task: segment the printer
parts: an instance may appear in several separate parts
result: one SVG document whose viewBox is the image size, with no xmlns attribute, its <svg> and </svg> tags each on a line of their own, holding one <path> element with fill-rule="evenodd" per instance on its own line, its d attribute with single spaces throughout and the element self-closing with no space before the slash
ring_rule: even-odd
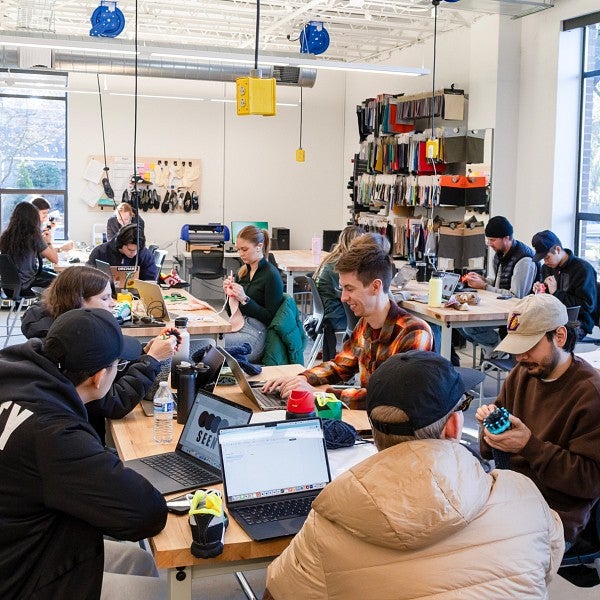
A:
<svg viewBox="0 0 600 600">
<path fill-rule="evenodd" d="M 198 225 L 186 224 L 182 226 L 180 237 L 186 244 L 186 249 L 189 251 L 191 246 L 200 246 L 223 247 L 224 243 L 230 239 L 230 232 L 227 226 L 217 223 L 211 223 L 204 225 Z"/>
</svg>

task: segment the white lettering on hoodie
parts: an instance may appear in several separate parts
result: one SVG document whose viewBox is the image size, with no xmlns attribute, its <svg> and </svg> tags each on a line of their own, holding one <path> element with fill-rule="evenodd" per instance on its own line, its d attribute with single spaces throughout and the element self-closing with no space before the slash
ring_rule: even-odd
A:
<svg viewBox="0 0 600 600">
<path fill-rule="evenodd" d="M 8 440 L 15 429 L 33 414 L 31 410 L 25 409 L 21 410 L 20 406 L 12 402 L 0 404 L 0 416 L 3 411 L 10 409 L 10 412 L 3 430 L 0 436 L 0 450 L 3 450 Z"/>
</svg>

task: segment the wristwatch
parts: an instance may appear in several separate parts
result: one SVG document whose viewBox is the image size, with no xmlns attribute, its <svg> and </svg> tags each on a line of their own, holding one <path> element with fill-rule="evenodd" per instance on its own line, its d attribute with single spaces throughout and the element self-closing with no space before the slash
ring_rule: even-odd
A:
<svg viewBox="0 0 600 600">
<path fill-rule="evenodd" d="M 246 294 L 242 301 L 241 302 L 242 305 L 246 305 L 249 301 L 250 299 Z"/>
</svg>

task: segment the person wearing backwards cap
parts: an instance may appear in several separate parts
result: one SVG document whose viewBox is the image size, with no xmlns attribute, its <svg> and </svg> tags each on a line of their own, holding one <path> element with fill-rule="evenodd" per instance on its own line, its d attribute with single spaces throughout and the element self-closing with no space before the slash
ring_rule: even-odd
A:
<svg viewBox="0 0 600 600">
<path fill-rule="evenodd" d="M 590 519 L 592 508 L 600 495 L 600 375 L 594 367 L 572 353 L 576 340 L 574 327 L 568 320 L 566 308 L 557 298 L 549 294 L 529 295 L 519 302 L 509 316 L 507 324 L 508 333 L 497 349 L 516 355 L 517 364 L 506 379 L 495 404 L 481 406 L 475 414 L 479 423 L 498 406 L 504 406 L 511 414 L 511 428 L 497 436 L 484 429 L 480 447 L 484 456 L 491 456 L 491 448 L 509 453 L 510 468 L 531 477 L 548 503 L 561 516 L 567 544 L 573 544 Z"/>
<path fill-rule="evenodd" d="M 580 306 L 578 317 L 580 325 L 577 329 L 577 337 L 579 341 L 587 334 L 591 334 L 594 326 L 594 315 L 597 310 L 597 275 L 593 266 L 583 259 L 574 256 L 571 250 L 563 248 L 561 241 L 552 231 L 545 230 L 533 235 L 532 242 L 536 252 L 534 257 L 535 261 L 543 260 L 542 273 L 542 282 L 536 282 L 533 286 L 534 293 L 545 293 L 552 294 L 567 307 Z"/>
<path fill-rule="evenodd" d="M 104 309 L 74 309 L 55 319 L 44 341 L 36 339 L 0 350 L 0 380 L 3 394 L 0 400 L 0 512 L 2 519 L 0 534 L 0 597 L 6 600 L 15 598 L 101 598 L 147 599 L 165 597 L 165 585 L 159 579 L 140 575 L 157 575 L 152 556 L 137 545 L 102 540 L 104 535 L 118 539 L 135 541 L 158 534 L 166 523 L 167 510 L 163 496 L 142 476 L 125 467 L 115 454 L 106 450 L 94 429 L 89 425 L 84 405 L 105 395 L 125 361 L 139 359 L 139 341 L 123 335 L 114 317 Z"/>
<path fill-rule="evenodd" d="M 467 386 L 448 360 L 432 352 L 411 351 L 389 357 L 371 376 L 367 390 L 367 408 L 378 453 L 351 468 L 325 487 L 313 503 L 308 519 L 286 550 L 268 568 L 265 598 L 318 598 L 341 599 L 356 598 L 359 590 L 369 590 L 365 597 L 396 600 L 436 597 L 507 600 L 516 598 L 547 599 L 547 585 L 560 565 L 564 547 L 562 527 L 558 516 L 550 509 L 531 480 L 515 472 L 496 470 L 487 475 L 476 457 L 460 444 Z"/>
<path fill-rule="evenodd" d="M 474 272 L 467 273 L 467 282 L 469 286 L 478 289 L 483 289 L 499 294 L 521 298 L 530 293 L 537 275 L 538 261 L 533 260 L 534 251 L 524 243 L 513 238 L 513 226 L 504 216 L 494 216 L 486 224 L 485 233 L 488 247 L 495 252 L 493 260 L 494 275 L 486 278 L 479 274 Z M 486 358 L 490 357 L 494 348 L 500 341 L 500 336 L 496 328 L 488 327 L 461 328 L 461 333 L 467 340 L 477 343 L 482 346 L 483 353 Z"/>
</svg>

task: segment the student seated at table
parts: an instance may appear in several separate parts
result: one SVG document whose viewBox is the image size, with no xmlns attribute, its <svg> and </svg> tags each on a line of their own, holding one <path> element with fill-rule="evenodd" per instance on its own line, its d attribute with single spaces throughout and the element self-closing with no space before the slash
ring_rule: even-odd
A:
<svg viewBox="0 0 600 600">
<path fill-rule="evenodd" d="M 302 529 L 268 569 L 265 595 L 267 599 L 310 598 L 346 599 L 359 597 L 396 599 L 453 598 L 512 600 L 519 598 L 547 600 L 547 585 L 560 565 L 564 549 L 562 526 L 557 514 L 548 507 L 532 480 L 518 473 L 507 471 L 485 472 L 478 459 L 459 443 L 469 398 L 465 394 L 467 387 L 449 361 L 433 352 L 411 351 L 391 357 L 374 372 L 368 384 L 367 408 L 378 453 L 341 474 L 318 495 Z"/>
<path fill-rule="evenodd" d="M 72 248 L 72 242 L 67 242 L 57 249 L 45 241 L 40 228 L 40 214 L 36 206 L 28 202 L 20 202 L 15 206 L 8 225 L 0 237 L 0 252 L 11 257 L 18 272 L 23 291 L 29 290 L 33 287 L 47 287 L 57 275 L 40 269 L 41 259 L 45 258 L 54 264 L 58 263 L 59 258 L 58 253 Z"/>
<path fill-rule="evenodd" d="M 389 288 L 392 277 L 393 264 L 391 258 L 377 243 L 354 244 L 338 261 L 337 266 L 342 293 L 341 300 L 348 303 L 351 310 L 360 320 L 341 350 L 333 359 L 293 377 L 276 378 L 267 382 L 262 391 L 273 393 L 278 388 L 282 397 L 287 398 L 293 389 L 314 390 L 313 386 L 344 383 L 358 373 L 360 388 L 346 389 L 336 393 L 352 408 L 364 408 L 367 384 L 374 371 L 392 355 L 410 350 L 431 350 L 433 346 L 433 337 L 428 324 L 399 307 L 389 296 Z"/>
<path fill-rule="evenodd" d="M 223 280 L 223 289 L 227 298 L 227 305 L 233 326 L 238 328 L 235 332 L 225 334 L 224 346 L 237 346 L 247 342 L 251 348 L 251 353 L 246 357 L 249 362 L 259 362 L 263 354 L 267 330 L 283 300 L 283 283 L 277 268 L 267 260 L 269 254 L 270 242 L 268 232 L 253 225 L 242 228 L 236 238 L 236 246 L 243 264 L 234 278 L 228 277 Z"/>
<path fill-rule="evenodd" d="M 115 237 L 110 241 L 95 247 L 90 254 L 87 264 L 94 266 L 97 259 L 105 262 L 113 266 L 135 266 L 137 257 L 137 265 L 140 270 L 139 278 L 143 280 L 156 281 L 158 276 L 158 268 L 155 263 L 153 255 L 145 246 L 145 237 L 140 230 L 138 239 L 138 226 L 133 223 L 122 228 Z"/>
<path fill-rule="evenodd" d="M 335 268 L 340 256 L 348 250 L 351 242 L 363 233 L 359 227 L 352 225 L 347 227 L 341 232 L 337 242 L 332 250 L 321 262 L 313 276 L 324 306 L 324 332 L 322 353 L 324 362 L 335 356 L 337 343 L 335 332 L 346 330 L 348 324 L 345 310 L 341 301 L 341 290 L 339 286 L 339 276 Z"/>
<path fill-rule="evenodd" d="M 106 237 L 107 241 L 110 241 L 117 235 L 121 228 L 132 223 L 138 223 L 139 221 L 141 234 L 145 233 L 144 232 L 145 223 L 141 217 L 135 217 L 135 212 L 132 206 L 127 202 L 123 202 L 116 207 L 113 217 L 112 215 L 108 220 L 106 227 Z"/>
<path fill-rule="evenodd" d="M 60 273 L 45 291 L 42 300 L 29 307 L 23 316 L 21 329 L 26 338 L 45 338 L 54 321 L 61 315 L 71 310 L 79 308 L 100 308 L 110 312 L 115 305 L 111 293 L 110 276 L 97 269 L 83 265 L 71 267 Z M 161 362 L 170 359 L 174 353 L 175 338 L 171 336 L 165 340 L 158 336 L 149 342 L 142 350 L 141 345 L 136 359 L 126 365 L 118 372 L 115 380 L 105 395 L 101 398 L 86 404 L 90 422 L 104 441 L 105 434 L 105 418 L 115 419 L 121 418 L 128 414 L 148 392 L 154 383 L 161 369 Z"/>
<path fill-rule="evenodd" d="M 167 510 L 164 498 L 145 478 L 124 466 L 115 453 L 105 449 L 88 421 L 84 406 L 108 393 L 122 361 L 134 360 L 138 356 L 139 344 L 134 338 L 122 335 L 116 320 L 104 309 L 76 309 L 61 315 L 52 325 L 45 340 L 35 339 L 0 350 L 0 380 L 3 392 L 0 401 L 0 513 L 3 519 L 0 534 L 0 597 L 4 600 L 32 598 L 57 599 L 124 598 L 130 600 L 166 598 L 166 586 L 159 578 L 151 555 L 135 545 L 102 540 L 104 535 L 120 540 L 137 541 L 157 534 L 165 527 Z"/>
</svg>

